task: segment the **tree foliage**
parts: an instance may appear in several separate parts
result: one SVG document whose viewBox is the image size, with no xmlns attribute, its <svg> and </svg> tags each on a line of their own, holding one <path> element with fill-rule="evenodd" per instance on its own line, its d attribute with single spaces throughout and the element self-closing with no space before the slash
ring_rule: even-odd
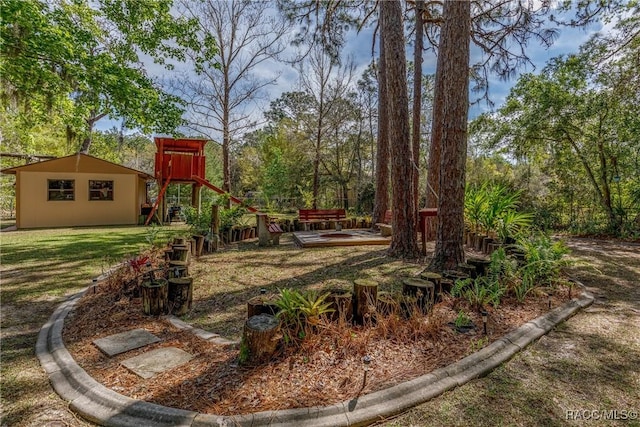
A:
<svg viewBox="0 0 640 427">
<path fill-rule="evenodd" d="M 39 0 L 4 0 L 2 7 L 0 75 L 2 79 L 2 108 L 23 131 L 54 118 L 64 125 L 69 146 L 74 151 L 89 152 L 94 124 L 106 116 L 121 117 L 128 128 L 138 128 L 144 131 L 170 132 L 179 124 L 182 111 L 178 99 L 166 93 L 148 77 L 139 57 L 141 52 L 163 63 L 171 56 L 179 56 L 180 45 L 189 41 L 188 21 L 173 18 L 170 13 L 171 0 L 147 1 L 115 0 L 61 2 L 47 2 Z"/>
<path fill-rule="evenodd" d="M 640 145 L 637 136 L 640 131 L 640 83 L 637 73 L 640 48 L 640 33 L 629 24 L 638 18 L 621 22 L 618 26 L 619 31 L 608 37 L 597 36 L 584 45 L 578 54 L 553 58 L 539 75 L 524 74 L 512 90 L 506 102 L 495 117 L 483 117 L 477 121 L 478 128 L 490 136 L 484 140 L 492 148 L 501 148 L 518 159 L 544 165 L 558 189 L 565 188 L 563 198 L 578 196 L 573 192 L 583 190 L 580 199 L 590 198 L 605 214 L 607 227 L 610 232 L 621 233 L 627 210 L 634 208 L 632 192 L 639 185 L 640 179 L 636 170 Z"/>
</svg>

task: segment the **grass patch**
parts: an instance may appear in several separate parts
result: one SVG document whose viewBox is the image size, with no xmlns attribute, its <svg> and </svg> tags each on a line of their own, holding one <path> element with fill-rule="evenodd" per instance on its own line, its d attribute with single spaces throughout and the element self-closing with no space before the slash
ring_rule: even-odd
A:
<svg viewBox="0 0 640 427">
<path fill-rule="evenodd" d="M 1 402 L 3 407 L 1 425 L 22 426 L 46 425 L 53 422 L 59 425 L 82 426 L 89 424 L 77 419 L 68 409 L 66 404 L 52 390 L 34 354 L 34 349 L 39 329 L 48 319 L 56 307 L 66 296 L 74 294 L 89 284 L 92 278 L 99 275 L 110 266 L 149 247 L 148 241 L 149 227 L 101 227 L 97 228 L 69 228 L 5 232 L 1 233 L 0 273 L 2 277 L 0 296 L 2 303 L 1 330 L 2 363 L 0 369 L 2 380 Z M 160 229 L 157 237 L 160 241 L 185 231 L 186 227 L 172 226 Z"/>
</svg>

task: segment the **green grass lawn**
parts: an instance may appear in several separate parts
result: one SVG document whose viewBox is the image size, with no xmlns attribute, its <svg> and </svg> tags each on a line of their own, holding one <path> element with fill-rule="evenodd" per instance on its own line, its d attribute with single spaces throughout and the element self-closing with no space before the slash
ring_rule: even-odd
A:
<svg viewBox="0 0 640 427">
<path fill-rule="evenodd" d="M 57 420 L 63 425 L 81 425 L 66 408 L 66 404 L 53 392 L 34 355 L 35 344 L 40 327 L 45 323 L 60 302 L 90 284 L 92 278 L 99 275 L 110 266 L 149 247 L 150 228 L 140 227 L 102 227 L 98 228 L 69 228 L 4 232 L 0 233 L 1 315 L 0 326 L 2 331 L 1 340 L 2 363 L 0 368 L 1 378 L 2 426 L 44 425 Z M 184 225 L 160 228 L 156 237 L 158 241 L 169 240 L 174 234 L 183 234 L 187 229 Z"/>
</svg>

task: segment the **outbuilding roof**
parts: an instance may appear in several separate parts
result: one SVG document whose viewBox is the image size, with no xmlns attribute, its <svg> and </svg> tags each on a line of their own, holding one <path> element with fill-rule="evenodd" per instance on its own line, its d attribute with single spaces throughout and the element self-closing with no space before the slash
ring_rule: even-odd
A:
<svg viewBox="0 0 640 427">
<path fill-rule="evenodd" d="M 45 161 L 4 169 L 0 171 L 5 174 L 14 174 L 25 171 L 34 172 L 62 172 L 85 173 L 100 173 L 123 174 L 137 174 L 140 178 L 150 180 L 154 179 L 154 177 L 144 172 L 126 167 L 82 153 L 79 153 L 68 156 Z"/>
</svg>

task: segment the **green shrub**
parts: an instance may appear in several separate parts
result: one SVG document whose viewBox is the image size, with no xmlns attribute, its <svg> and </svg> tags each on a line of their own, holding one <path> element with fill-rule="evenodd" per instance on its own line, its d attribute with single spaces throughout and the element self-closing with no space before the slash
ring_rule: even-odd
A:
<svg viewBox="0 0 640 427">
<path fill-rule="evenodd" d="M 280 311 L 276 315 L 280 320 L 285 342 L 287 344 L 304 339 L 318 322 L 322 316 L 335 310 L 329 308 L 331 304 L 324 302 L 330 293 L 319 295 L 312 291 L 307 292 L 303 294 L 297 290 L 284 288 L 280 290 L 279 298 L 275 302 Z"/>
</svg>

